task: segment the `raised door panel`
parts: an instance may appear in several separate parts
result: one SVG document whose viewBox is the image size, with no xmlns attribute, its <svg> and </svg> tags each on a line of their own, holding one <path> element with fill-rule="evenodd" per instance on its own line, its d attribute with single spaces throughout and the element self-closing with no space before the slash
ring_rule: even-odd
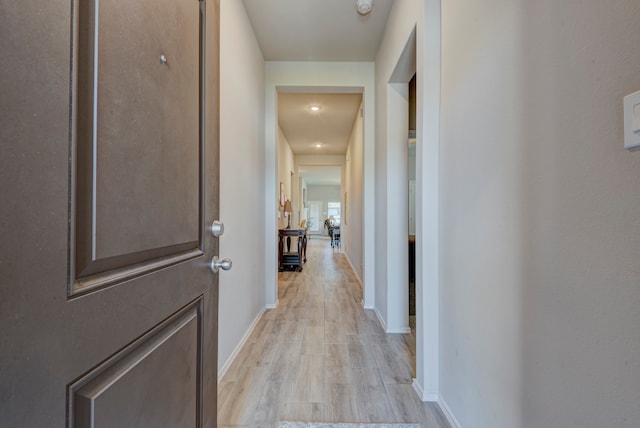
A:
<svg viewBox="0 0 640 428">
<path fill-rule="evenodd" d="M 202 418 L 200 374 L 202 370 L 202 297 L 177 313 L 76 381 L 69 388 L 70 428 L 102 428 L 117 427 L 121 428 L 200 427 Z"/>
<path fill-rule="evenodd" d="M 201 113 L 202 91 L 201 60 L 203 20 L 199 3 L 194 0 L 116 0 L 108 1 L 89 0 L 76 3 L 75 49 L 74 142 L 74 249 L 70 289 L 71 296 L 111 285 L 201 254 L 201 174 L 202 153 Z"/>
</svg>

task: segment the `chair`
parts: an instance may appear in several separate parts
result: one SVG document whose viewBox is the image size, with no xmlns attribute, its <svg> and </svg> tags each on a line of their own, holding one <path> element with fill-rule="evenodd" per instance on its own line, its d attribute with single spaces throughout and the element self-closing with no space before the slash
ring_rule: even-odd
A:
<svg viewBox="0 0 640 428">
<path fill-rule="evenodd" d="M 340 247 L 340 243 L 341 233 L 339 225 L 338 227 L 334 227 L 330 228 L 331 246 L 333 248 L 338 248 Z"/>
</svg>

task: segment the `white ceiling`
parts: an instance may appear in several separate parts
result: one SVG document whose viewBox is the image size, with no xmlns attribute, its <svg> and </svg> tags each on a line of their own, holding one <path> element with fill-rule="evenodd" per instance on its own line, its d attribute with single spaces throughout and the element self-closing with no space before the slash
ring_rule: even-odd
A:
<svg viewBox="0 0 640 428">
<path fill-rule="evenodd" d="M 383 34 L 387 18 L 394 0 L 373 0 L 373 9 L 368 15 L 362 16 L 356 10 L 356 0 L 243 0 L 249 18 L 266 61 L 374 61 Z"/>
<path fill-rule="evenodd" d="M 373 11 L 364 17 L 356 11 L 356 0 L 242 0 L 265 61 L 374 61 L 384 32 L 387 19 L 395 0 L 373 0 Z M 295 154 L 344 154 L 362 98 L 362 94 L 294 93 L 280 93 L 278 103 L 278 121 Z M 319 185 L 340 184 L 340 173 L 329 167 L 316 167 L 301 173 L 309 183 Z M 313 115 L 308 108 L 311 104 L 318 104 L 322 109 Z M 320 141 L 324 146 L 319 150 L 312 145 Z"/>
<path fill-rule="evenodd" d="M 316 93 L 278 93 L 278 119 L 280 127 L 287 139 L 294 153 L 298 155 L 343 155 L 346 151 L 355 120 L 359 112 L 362 95 L 345 93 L 336 94 Z M 313 105 L 319 106 L 321 110 L 314 112 L 308 108 Z M 320 148 L 315 146 L 321 144 Z"/>
</svg>

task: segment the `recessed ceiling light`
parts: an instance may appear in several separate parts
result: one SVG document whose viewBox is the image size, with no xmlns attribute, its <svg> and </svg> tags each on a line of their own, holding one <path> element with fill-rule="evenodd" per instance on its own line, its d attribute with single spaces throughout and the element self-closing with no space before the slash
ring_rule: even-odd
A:
<svg viewBox="0 0 640 428">
<path fill-rule="evenodd" d="M 314 147 L 318 148 L 322 148 L 322 143 L 316 143 L 315 142 Z"/>
<path fill-rule="evenodd" d="M 321 109 L 320 106 L 314 105 L 313 105 L 309 107 L 310 110 L 314 112 L 316 112 L 320 110 Z"/>
</svg>

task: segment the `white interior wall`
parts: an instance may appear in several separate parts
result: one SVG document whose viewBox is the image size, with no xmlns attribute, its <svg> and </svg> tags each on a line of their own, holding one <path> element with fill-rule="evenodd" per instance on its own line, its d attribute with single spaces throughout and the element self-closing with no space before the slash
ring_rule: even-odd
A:
<svg viewBox="0 0 640 428">
<path fill-rule="evenodd" d="M 409 144 L 408 147 L 408 179 L 411 180 L 415 180 L 416 178 L 416 150 L 415 143 L 413 144 Z"/>
<path fill-rule="evenodd" d="M 416 31 L 416 66 L 417 80 L 416 99 L 417 130 L 416 139 L 421 145 L 416 144 L 416 326 L 421 331 L 416 338 L 416 376 L 414 386 L 424 400 L 439 401 L 446 412 L 446 404 L 441 400 L 440 387 L 440 323 L 440 244 L 440 182 L 441 62 L 441 0 L 424 0 Z"/>
<path fill-rule="evenodd" d="M 278 186 L 275 194 L 276 204 L 276 217 L 278 213 L 278 201 L 280 189 L 280 183 L 283 183 L 284 192 L 287 200 L 290 200 L 292 204 L 291 223 L 292 227 L 297 225 L 297 210 L 298 204 L 297 189 L 296 185 L 292 186 L 292 178 L 291 174 L 295 169 L 294 155 L 290 145 L 286 137 L 278 125 L 278 149 L 277 156 Z M 282 210 L 284 208 L 280 206 L 280 217 L 277 222 L 277 229 L 287 228 L 288 219 Z M 297 180 L 296 176 L 293 180 Z"/>
<path fill-rule="evenodd" d="M 345 155 L 296 155 L 294 160 L 297 167 L 302 166 L 335 166 L 344 167 L 345 161 Z"/>
<path fill-rule="evenodd" d="M 264 217 L 263 187 L 256 185 L 264 180 L 264 62 L 241 0 L 221 2 L 220 55 L 221 59 L 220 78 L 220 219 L 225 223 L 225 233 L 220 239 L 220 256 L 233 259 L 233 268 L 219 275 L 219 372 L 223 371 L 242 339 L 264 307 L 263 278 L 264 271 L 263 240 L 262 225 L 254 219 Z"/>
<path fill-rule="evenodd" d="M 374 267 L 373 251 L 374 227 L 374 160 L 373 155 L 374 139 L 374 110 L 375 106 L 374 87 L 374 64 L 366 62 L 267 62 L 265 74 L 265 133 L 265 188 L 267 194 L 276 194 L 277 166 L 277 88 L 293 88 L 304 91 L 315 92 L 340 92 L 363 93 L 364 105 L 364 159 L 363 164 L 364 188 L 363 192 L 364 218 L 364 301 L 365 307 L 373 307 L 374 301 L 373 287 Z M 276 224 L 275 213 L 267 212 L 265 218 L 265 236 L 266 280 L 265 291 L 267 298 L 267 304 L 275 304 L 277 296 L 277 256 L 274 244 L 277 238 L 274 224 Z M 264 204 L 270 204 L 270 197 Z"/>
<path fill-rule="evenodd" d="M 306 181 L 304 177 L 300 177 L 298 173 L 297 164 L 296 165 L 296 175 L 299 181 L 299 191 L 298 196 L 300 201 L 299 208 L 299 213 L 300 221 L 302 218 L 302 209 L 305 208 L 305 204 L 309 200 L 307 196 L 308 195 L 307 190 L 307 185 Z M 294 161 L 295 164 L 295 158 Z"/>
<path fill-rule="evenodd" d="M 386 231 L 387 237 L 386 256 L 387 266 L 387 278 L 380 281 L 378 287 L 385 288 L 387 306 L 386 311 L 386 332 L 391 333 L 409 333 L 408 292 L 409 285 L 408 270 L 408 157 L 407 153 L 408 123 L 408 76 L 404 76 L 407 82 L 387 84 L 386 92 L 387 117 L 386 152 L 385 161 L 389 172 L 386 178 L 386 187 L 387 199 L 386 203 L 387 217 Z"/>
<path fill-rule="evenodd" d="M 363 276 L 363 259 L 362 255 L 363 231 L 363 146 L 364 140 L 362 115 L 358 113 L 352 130 L 345 158 L 345 172 L 344 191 L 347 195 L 343 208 L 343 215 L 345 219 L 341 227 L 343 231 L 341 233 L 342 247 L 361 284 Z M 364 108 L 361 103 L 360 109 Z"/>
<path fill-rule="evenodd" d="M 375 146 L 375 166 L 376 172 L 374 185 L 376 190 L 375 210 L 377 214 L 375 218 L 375 253 L 374 257 L 375 273 L 375 311 L 385 328 L 388 315 L 387 277 L 388 273 L 387 250 L 388 241 L 387 228 L 388 219 L 387 184 L 388 173 L 386 160 L 387 156 L 386 135 L 386 99 L 387 93 L 386 82 L 380 85 L 378 76 L 376 76 L 377 93 L 376 112 L 376 132 L 377 136 Z M 384 106 L 384 113 L 380 113 L 381 106 Z M 380 135 L 385 136 L 380 139 Z"/>
<path fill-rule="evenodd" d="M 577 2 L 490 0 L 476 5 L 457 0 L 442 4 L 442 154 L 441 159 L 442 395 L 461 427 L 576 427 L 640 427 L 640 270 L 637 263 L 640 250 L 640 154 L 623 150 L 622 96 L 640 89 L 640 4 L 635 0 L 620 0 L 613 3 L 591 0 Z"/>
</svg>

